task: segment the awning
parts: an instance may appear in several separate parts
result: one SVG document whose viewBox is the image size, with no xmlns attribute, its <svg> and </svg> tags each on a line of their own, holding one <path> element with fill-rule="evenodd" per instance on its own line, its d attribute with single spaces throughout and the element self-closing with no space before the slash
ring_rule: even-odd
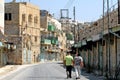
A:
<svg viewBox="0 0 120 80">
<path fill-rule="evenodd" d="M 83 46 L 88 44 L 87 43 L 86 40 L 82 40 L 81 44 L 82 43 L 81 45 Z"/>
<path fill-rule="evenodd" d="M 92 37 L 88 37 L 90 38 L 87 38 L 87 42 L 90 41 L 92 41 Z"/>
<path fill-rule="evenodd" d="M 105 35 L 108 34 L 108 30 L 104 30 L 103 34 Z"/>
<path fill-rule="evenodd" d="M 81 42 L 78 42 L 77 45 L 77 47 L 81 47 Z"/>
<path fill-rule="evenodd" d="M 120 26 L 115 26 L 117 27 L 114 27 L 110 30 L 113 32 L 115 32 L 120 31 Z"/>
<path fill-rule="evenodd" d="M 77 44 L 74 44 L 74 47 L 77 47 Z"/>
<path fill-rule="evenodd" d="M 92 41 L 95 42 L 93 41 L 98 41 L 100 39 L 100 35 L 99 34 L 97 35 L 92 36 Z"/>
<path fill-rule="evenodd" d="M 110 31 L 115 32 L 120 31 L 120 26 L 115 26 L 117 27 L 114 27 L 110 29 L 109 30 L 112 30 Z M 105 30 L 104 30 L 103 34 L 105 35 L 108 34 L 108 30 L 109 29 Z"/>
</svg>

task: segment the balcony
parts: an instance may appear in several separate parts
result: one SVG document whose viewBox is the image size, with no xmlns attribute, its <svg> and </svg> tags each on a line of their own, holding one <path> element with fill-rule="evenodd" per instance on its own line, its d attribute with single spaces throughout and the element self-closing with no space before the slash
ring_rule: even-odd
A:
<svg viewBox="0 0 120 80">
<path fill-rule="evenodd" d="M 56 29 L 54 25 L 48 25 L 48 31 L 50 31 L 54 32 Z"/>
<path fill-rule="evenodd" d="M 41 42 L 41 44 L 51 45 L 51 40 L 49 39 L 42 39 Z"/>
</svg>

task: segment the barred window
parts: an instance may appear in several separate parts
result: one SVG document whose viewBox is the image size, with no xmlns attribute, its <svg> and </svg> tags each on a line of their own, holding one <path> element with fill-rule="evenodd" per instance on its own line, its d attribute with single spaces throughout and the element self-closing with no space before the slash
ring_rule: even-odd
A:
<svg viewBox="0 0 120 80">
<path fill-rule="evenodd" d="M 5 20 L 10 20 L 8 21 L 12 20 L 12 14 L 10 13 L 5 13 Z"/>
</svg>

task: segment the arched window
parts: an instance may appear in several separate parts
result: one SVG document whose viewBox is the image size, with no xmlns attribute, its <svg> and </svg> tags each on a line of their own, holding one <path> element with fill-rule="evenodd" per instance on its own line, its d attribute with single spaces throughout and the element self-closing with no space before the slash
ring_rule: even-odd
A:
<svg viewBox="0 0 120 80">
<path fill-rule="evenodd" d="M 31 13 L 28 17 L 28 22 L 32 22 L 32 16 Z"/>
</svg>

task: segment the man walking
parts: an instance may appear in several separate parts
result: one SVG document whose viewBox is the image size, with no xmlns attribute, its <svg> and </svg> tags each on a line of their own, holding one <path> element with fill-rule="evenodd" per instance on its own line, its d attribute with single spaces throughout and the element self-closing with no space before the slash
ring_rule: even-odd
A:
<svg viewBox="0 0 120 80">
<path fill-rule="evenodd" d="M 64 63 L 66 67 L 66 70 L 67 78 L 72 78 L 71 74 L 72 74 L 73 61 L 73 57 L 71 56 L 70 52 L 67 52 L 67 54 L 65 58 Z"/>
<path fill-rule="evenodd" d="M 76 79 L 80 79 L 81 73 L 81 69 L 83 66 L 83 60 L 81 56 L 79 56 L 81 55 L 77 53 L 74 59 L 74 67 L 75 69 Z"/>
</svg>

